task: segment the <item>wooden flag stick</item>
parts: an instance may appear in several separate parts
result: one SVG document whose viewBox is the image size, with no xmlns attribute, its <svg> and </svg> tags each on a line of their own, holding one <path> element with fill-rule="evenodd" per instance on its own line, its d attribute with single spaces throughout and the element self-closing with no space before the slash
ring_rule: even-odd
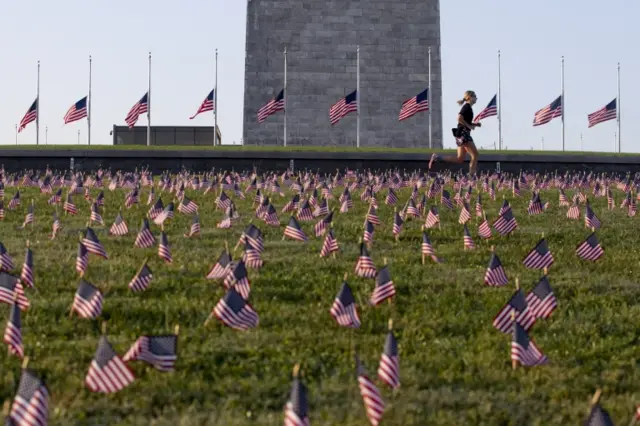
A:
<svg viewBox="0 0 640 426">
<path fill-rule="evenodd" d="M 517 276 L 515 280 L 515 285 L 517 290 L 520 290 L 519 278 Z"/>
<path fill-rule="evenodd" d="M 393 328 L 393 319 L 390 318 L 388 321 L 388 329 L 390 332 Z"/>
<path fill-rule="evenodd" d="M 228 242 L 226 239 L 224 242 L 225 252 L 229 253 L 229 247 Z M 234 250 L 235 252 L 235 247 Z M 237 249 L 237 246 L 236 247 Z"/>
<path fill-rule="evenodd" d="M 106 335 L 107 331 L 107 322 L 105 321 L 103 321 L 101 327 L 101 329 L 102 335 Z"/>
<path fill-rule="evenodd" d="M 296 378 L 299 376 L 300 372 L 300 365 L 301 364 L 297 363 L 294 365 L 293 372 L 293 377 Z"/>
<path fill-rule="evenodd" d="M 137 277 L 141 272 L 142 270 L 149 260 L 149 256 L 146 256 L 142 264 L 139 268 L 136 274 Z"/>
<path fill-rule="evenodd" d="M 31 228 L 33 232 L 35 219 L 35 214 L 34 212 L 34 217 L 32 219 L 31 224 Z M 34 201 L 35 200 L 31 199 L 31 203 L 32 209 L 33 210 L 34 205 Z"/>
<path fill-rule="evenodd" d="M 11 406 L 11 401 L 9 400 L 5 400 L 3 404 L 3 407 L 2 412 L 4 417 L 7 418 L 9 417 Z M 6 424 L 13 424 L 10 422 Z"/>
<path fill-rule="evenodd" d="M 212 310 L 208 316 L 204 323 L 205 328 L 206 327 L 210 321 L 214 316 L 214 311 Z"/>
<path fill-rule="evenodd" d="M 513 359 L 512 360 L 512 369 L 514 370 L 517 368 L 518 362 L 517 360 Z M 515 310 L 512 309 L 511 312 L 511 317 L 512 323 L 515 323 Z M 516 277 L 516 284 L 518 287 L 518 280 Z"/>
<path fill-rule="evenodd" d="M 180 325 L 178 324 L 176 324 L 174 328 L 174 335 L 178 336 L 179 334 L 180 329 Z"/>
<path fill-rule="evenodd" d="M 29 362 L 29 357 L 27 356 L 25 356 L 22 363 L 21 368 L 23 369 L 27 369 Z"/>
<path fill-rule="evenodd" d="M 343 281 L 344 281 L 346 282 L 348 277 L 348 273 L 346 271 L 343 276 Z"/>
<path fill-rule="evenodd" d="M 544 275 L 547 276 L 548 274 L 548 267 L 544 267 L 543 270 Z"/>
<path fill-rule="evenodd" d="M 422 265 L 425 265 L 425 255 L 423 251 L 422 253 L 422 247 L 421 249 L 421 255 Z M 424 233 L 425 228 L 425 227 L 426 226 L 422 225 L 421 229 Z"/>
</svg>

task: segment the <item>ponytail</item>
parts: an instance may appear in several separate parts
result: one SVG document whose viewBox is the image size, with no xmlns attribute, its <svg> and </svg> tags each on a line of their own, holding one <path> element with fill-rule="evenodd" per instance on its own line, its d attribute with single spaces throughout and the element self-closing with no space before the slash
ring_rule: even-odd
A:
<svg viewBox="0 0 640 426">
<path fill-rule="evenodd" d="M 458 105 L 460 105 L 464 104 L 466 100 L 465 99 L 461 99 L 456 101 Z"/>
<path fill-rule="evenodd" d="M 475 96 L 475 92 L 471 90 L 467 90 L 464 94 L 462 99 L 457 101 L 458 104 L 461 105 L 465 103 L 467 101 L 472 97 Z"/>
</svg>

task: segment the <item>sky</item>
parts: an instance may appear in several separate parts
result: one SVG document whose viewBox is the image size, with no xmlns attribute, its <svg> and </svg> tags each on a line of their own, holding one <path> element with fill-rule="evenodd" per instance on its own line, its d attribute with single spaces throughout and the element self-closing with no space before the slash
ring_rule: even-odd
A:
<svg viewBox="0 0 640 426">
<path fill-rule="evenodd" d="M 40 86 L 41 106 L 41 143 L 74 144 L 87 142 L 87 120 L 64 125 L 63 118 L 70 106 L 88 93 L 89 54 L 93 57 L 92 86 L 92 144 L 112 144 L 110 132 L 114 124 L 123 125 L 127 112 L 147 90 L 149 51 L 152 55 L 152 125 L 213 125 L 213 116 L 205 113 L 189 121 L 214 84 L 215 48 L 218 52 L 218 121 L 224 143 L 241 143 L 242 133 L 246 8 L 246 0 L 191 0 L 183 2 L 164 0 L 114 0 L 99 2 L 80 0 L 25 0 L 0 3 L 0 58 L 0 144 L 15 144 L 15 127 L 35 98 L 37 89 L 37 61 L 41 62 Z M 449 0 L 440 2 L 441 21 L 444 128 L 454 127 L 459 106 L 455 102 L 468 89 L 474 90 L 478 96 L 477 114 L 498 90 L 497 50 L 501 50 L 502 140 L 507 149 L 559 150 L 562 146 L 560 118 L 540 127 L 532 127 L 533 113 L 552 102 L 561 92 L 561 56 L 565 57 L 565 146 L 567 150 L 608 151 L 615 150 L 616 121 L 609 121 L 587 129 L 587 114 L 598 110 L 617 96 L 617 62 L 621 65 L 621 103 L 622 152 L 640 152 L 631 123 L 640 113 L 640 105 L 633 100 L 640 95 L 640 85 L 634 84 L 633 75 L 640 75 L 640 60 L 634 40 L 640 40 L 639 26 L 640 2 L 625 0 L 540 0 L 533 2 L 506 0 Z M 487 119 L 472 135 L 479 147 L 492 150 L 499 137 L 496 117 Z M 35 144 L 37 137 L 33 123 L 19 135 L 19 144 Z M 444 147 L 454 147 L 453 137 L 445 139 Z M 137 125 L 146 125 L 146 117 L 141 117 Z"/>
</svg>

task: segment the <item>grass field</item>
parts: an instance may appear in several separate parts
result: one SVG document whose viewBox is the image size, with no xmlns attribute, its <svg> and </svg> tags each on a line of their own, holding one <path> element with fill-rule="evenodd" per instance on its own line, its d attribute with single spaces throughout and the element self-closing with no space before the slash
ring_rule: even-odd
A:
<svg viewBox="0 0 640 426">
<path fill-rule="evenodd" d="M 57 150 L 61 151 L 72 150 L 123 150 L 127 151 L 134 150 L 183 151 L 199 150 L 212 151 L 289 151 L 298 152 L 302 151 L 313 152 L 384 152 L 425 153 L 434 152 L 453 153 L 455 149 L 430 150 L 426 148 L 392 148 L 386 147 L 382 148 L 364 147 L 359 148 L 340 146 L 301 146 L 291 145 L 286 147 L 280 146 L 265 146 L 247 145 L 243 146 L 237 145 L 209 146 L 169 145 L 159 146 L 127 145 L 67 145 L 0 145 L 0 150 L 26 149 L 31 150 Z M 498 151 L 490 149 L 485 149 L 480 152 L 489 153 L 516 154 L 539 155 L 573 155 L 577 154 L 584 155 L 622 156 L 623 157 L 640 155 L 637 153 L 594 152 L 580 151 L 554 151 L 548 150 L 544 151 L 532 150 L 508 150 Z"/>
<path fill-rule="evenodd" d="M 250 198 L 235 201 L 243 218 L 228 231 L 215 228 L 223 214 L 214 208 L 216 195 L 187 190 L 187 196 L 200 205 L 201 237 L 186 239 L 192 218 L 176 212 L 176 218 L 166 227 L 174 262 L 168 266 L 157 257 L 157 248 L 135 250 L 133 243 L 147 205 L 122 210 L 130 235 L 121 238 L 106 234 L 124 200 L 125 190 L 106 191 L 105 227 L 94 227 L 108 254 L 109 261 L 91 255 L 86 279 L 101 288 L 106 298 L 99 322 L 67 316 L 80 278 L 74 268 L 78 237 L 89 218 L 89 205 L 80 194 L 73 197 L 80 211 L 77 217 L 60 216 L 64 228 L 56 239 L 50 242 L 52 208 L 33 187 L 22 191 L 22 205 L 0 222 L 0 237 L 18 267 L 22 265 L 26 240 L 30 240 L 35 262 L 35 291 L 26 289 L 32 307 L 22 317 L 22 333 L 29 366 L 45 376 L 50 392 L 50 425 L 282 425 L 294 363 L 301 362 L 304 383 L 308 386 L 311 425 L 368 425 L 354 372 L 354 343 L 371 377 L 375 377 L 389 318 L 394 319 L 394 330 L 399 343 L 401 387 L 395 394 L 375 378 L 386 404 L 382 425 L 577 425 L 586 417 L 590 397 L 598 386 L 603 390 L 601 402 L 617 424 L 628 424 L 640 399 L 640 347 L 638 343 L 640 304 L 637 218 L 627 218 L 625 210 L 606 211 L 606 197 L 589 200 L 604 226 L 597 234 L 607 253 L 596 263 L 578 260 L 574 249 L 589 233 L 582 220 L 566 220 L 566 208 L 559 208 L 557 190 L 542 191 L 541 197 L 552 204 L 547 212 L 530 218 L 525 212 L 530 192 L 510 201 L 520 228 L 511 235 L 484 242 L 478 237 L 475 215 L 470 226 L 477 249 L 465 254 L 457 211 L 441 210 L 442 228 L 429 231 L 434 248 L 445 263 L 420 264 L 421 220 L 407 222 L 397 243 L 391 235 L 393 208 L 383 204 L 385 189 L 378 196 L 380 221 L 370 253 L 379 269 L 387 257 L 397 293 L 393 303 L 373 308 L 367 304 L 375 281 L 353 276 L 366 207 L 354 193 L 355 208 L 346 214 L 335 213 L 334 230 L 342 248 L 336 259 L 319 259 L 322 238 L 313 238 L 313 222 L 302 223 L 310 242 L 282 241 L 282 233 L 289 216 L 279 211 L 291 196 L 272 198 L 283 226 L 275 228 L 253 221 L 265 234 L 264 266 L 259 272 L 249 271 L 252 287 L 250 301 L 261 318 L 258 328 L 243 332 L 233 331 L 214 319 L 206 328 L 202 324 L 225 291 L 219 282 L 203 279 L 228 241 L 232 249 L 253 214 Z M 522 259 L 544 233 L 555 259 L 548 276 L 559 306 L 547 320 L 538 320 L 529 333 L 549 360 L 549 365 L 511 370 L 510 337 L 492 327 L 492 319 L 513 294 L 516 276 L 527 293 L 543 273 L 523 268 Z M 107 321 L 107 337 L 121 357 L 140 335 L 170 333 L 180 324 L 179 355 L 175 373 L 162 373 L 140 362 L 130 363 L 137 381 L 114 395 L 91 394 L 83 383 L 95 352 L 103 319 Z M 328 313 L 346 271 L 363 325 L 354 331 L 339 327 Z M 0 401 L 13 398 L 22 362 L 0 350 Z M 493 244 L 511 282 L 504 288 L 489 288 L 482 283 Z M 148 291 L 134 294 L 126 287 L 147 255 L 154 278 Z M 35 199 L 36 226 L 20 229 L 30 200 Z M 483 193 L 483 203 L 491 222 L 497 215 L 502 195 L 494 203 Z M 0 304 L 0 323 L 4 326 L 10 307 Z M 410 189 L 399 191 L 400 205 L 409 197 Z M 15 189 L 6 188 L 5 208 Z M 165 205 L 174 195 L 161 193 Z M 614 190 L 617 205 L 623 193 Z M 145 204 L 148 189 L 143 189 L 141 199 Z M 156 237 L 160 228 L 151 224 Z"/>
</svg>

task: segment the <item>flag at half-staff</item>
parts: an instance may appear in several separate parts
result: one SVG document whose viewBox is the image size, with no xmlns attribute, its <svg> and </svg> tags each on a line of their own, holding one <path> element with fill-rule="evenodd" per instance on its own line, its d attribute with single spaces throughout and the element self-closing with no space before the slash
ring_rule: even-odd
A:
<svg viewBox="0 0 640 426">
<path fill-rule="evenodd" d="M 210 111 L 214 111 L 215 107 L 215 98 L 214 100 L 215 89 L 212 89 L 203 102 L 202 102 L 197 111 L 193 116 L 189 117 L 189 119 L 193 119 L 198 115 L 201 113 Z"/>
<path fill-rule="evenodd" d="M 6 426 L 33 425 L 47 425 L 48 421 L 48 412 L 49 392 L 43 381 L 32 371 L 26 368 L 26 362 L 23 362 L 23 367 L 17 392 L 13 401 L 7 420 Z"/>
<path fill-rule="evenodd" d="M 146 290 L 149 286 L 153 277 L 152 272 L 148 266 L 146 258 L 142 266 L 136 274 L 131 281 L 128 286 L 133 292 L 140 292 Z"/>
<path fill-rule="evenodd" d="M 350 113 L 358 111 L 358 101 L 357 90 L 354 91 L 342 98 L 335 104 L 330 108 L 329 113 L 329 118 L 332 126 L 336 124 L 344 117 Z"/>
<path fill-rule="evenodd" d="M 139 337 L 131 348 L 127 352 L 122 359 L 126 363 L 134 361 L 144 361 L 160 371 L 166 372 L 174 370 L 177 359 L 177 344 L 178 336 L 175 334 L 155 336 L 143 336 Z"/>
<path fill-rule="evenodd" d="M 284 89 L 282 89 L 277 96 L 271 99 L 264 105 L 258 110 L 257 114 L 258 122 L 262 123 L 264 121 L 270 116 L 280 111 L 283 111 L 285 107 L 284 94 Z"/>
<path fill-rule="evenodd" d="M 91 363 L 85 380 L 85 384 L 92 392 L 107 393 L 114 393 L 123 389 L 134 381 L 135 377 L 123 361 L 117 354 L 112 347 L 104 334 L 100 339 L 94 358 Z"/>
<path fill-rule="evenodd" d="M 538 126 L 549 123 L 553 118 L 560 117 L 562 116 L 562 107 L 563 109 L 562 95 L 557 98 L 551 103 L 543 108 L 537 111 L 534 115 L 533 126 Z"/>
<path fill-rule="evenodd" d="M 607 121 L 612 120 L 617 118 L 617 99 L 614 99 L 609 103 L 602 108 L 588 115 L 588 129 L 600 123 Z"/>
<path fill-rule="evenodd" d="M 357 311 L 357 306 L 350 287 L 346 281 L 346 273 L 340 289 L 340 290 L 330 309 L 330 314 L 340 326 L 352 328 L 359 328 L 361 324 Z"/>
<path fill-rule="evenodd" d="M 482 120 L 493 116 L 497 116 L 498 107 L 497 104 L 497 93 L 490 101 L 484 109 L 473 119 L 473 123 L 476 124 Z"/>
<path fill-rule="evenodd" d="M 425 111 L 429 111 L 429 95 L 428 93 L 429 89 L 427 88 L 415 96 L 403 102 L 399 115 L 399 121 L 402 121 L 411 117 L 419 112 Z"/>
</svg>

